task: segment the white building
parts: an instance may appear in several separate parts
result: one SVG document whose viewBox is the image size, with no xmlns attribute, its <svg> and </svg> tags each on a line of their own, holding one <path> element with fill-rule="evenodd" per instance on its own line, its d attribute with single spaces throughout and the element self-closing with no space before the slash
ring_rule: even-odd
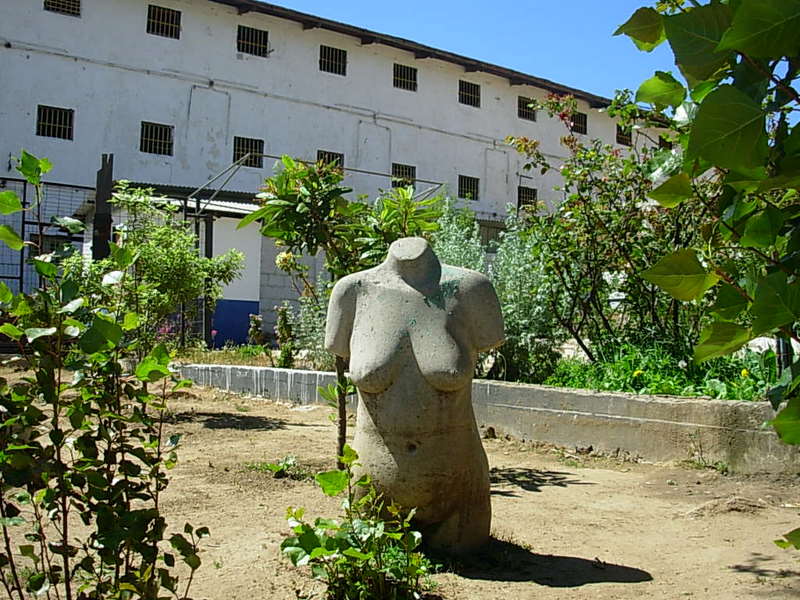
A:
<svg viewBox="0 0 800 600">
<path fill-rule="evenodd" d="M 166 191 L 189 193 L 248 151 L 259 155 L 237 172 L 225 189 L 243 192 L 218 198 L 240 201 L 252 195 L 272 172 L 273 156 L 287 154 L 307 160 L 338 157 L 348 170 L 347 185 L 371 197 L 391 184 L 389 174 L 446 184 L 452 194 L 469 198 L 480 218 L 501 220 L 506 205 L 537 196 L 550 205 L 555 201 L 556 172 L 540 177 L 522 170 L 523 159 L 501 141 L 509 134 L 542 139 L 542 150 L 554 158 L 564 153 L 558 142 L 565 130 L 559 121 L 526 109 L 529 98 L 543 99 L 550 92 L 575 95 L 585 119 L 580 124 L 588 137 L 618 142 L 615 122 L 595 109 L 607 105 L 608 100 L 583 91 L 408 41 L 253 0 L 40 0 L 2 0 L 0 6 L 0 153 L 15 157 L 21 148 L 51 159 L 55 166 L 48 179 L 71 186 L 93 186 L 100 153 L 114 153 L 114 177 L 153 185 Z M 246 276 L 226 290 L 227 310 L 252 312 L 256 302 L 268 322 L 272 306 L 289 293 L 285 279 L 274 273 L 274 244 L 258 238 L 256 231 L 234 232 L 235 214 L 217 220 L 214 244 L 217 252 L 233 245 L 249 251 Z M 10 160 L 8 168 L 7 179 L 15 177 Z"/>
</svg>

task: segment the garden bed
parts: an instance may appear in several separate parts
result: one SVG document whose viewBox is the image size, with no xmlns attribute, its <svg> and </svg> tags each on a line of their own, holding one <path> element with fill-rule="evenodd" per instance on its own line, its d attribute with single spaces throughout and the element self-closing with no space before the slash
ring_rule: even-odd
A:
<svg viewBox="0 0 800 600">
<path fill-rule="evenodd" d="M 800 448 L 783 444 L 771 429 L 761 427 L 774 413 L 767 402 L 743 402 L 690 398 L 662 397 L 568 389 L 480 380 L 473 383 L 473 404 L 478 425 L 485 432 L 493 431 L 497 435 L 510 434 L 518 439 L 557 444 L 561 446 L 587 448 L 604 453 L 622 454 L 658 462 L 687 460 L 741 473 L 773 472 L 800 473 Z M 198 383 L 230 391 L 303 404 L 323 403 L 316 389 L 335 382 L 334 373 L 289 369 L 224 365 L 183 365 L 181 375 Z"/>
<path fill-rule="evenodd" d="M 800 594 L 800 570 L 796 553 L 779 550 L 771 541 L 797 525 L 800 488 L 797 478 L 722 476 L 715 470 L 666 467 L 605 458 L 499 438 L 484 440 L 492 472 L 493 542 L 488 551 L 433 577 L 436 597 L 446 600 L 491 600 L 504 597 L 547 599 L 580 598 L 599 600 L 699 598 L 705 600 L 765 597 L 773 600 L 795 598 Z M 263 465 L 294 453 L 300 467 L 312 472 L 332 467 L 336 433 L 326 406 L 292 406 L 198 386 L 175 394 L 169 403 L 173 412 L 168 434 L 183 433 L 182 450 L 161 505 L 172 530 L 187 521 L 211 528 L 191 595 L 198 600 L 269 598 L 275 600 L 320 597 L 321 587 L 279 555 L 279 544 L 288 531 L 285 516 L 286 506 L 306 506 L 308 516 L 337 516 L 338 500 L 325 497 L 311 480 L 274 479 Z"/>
</svg>

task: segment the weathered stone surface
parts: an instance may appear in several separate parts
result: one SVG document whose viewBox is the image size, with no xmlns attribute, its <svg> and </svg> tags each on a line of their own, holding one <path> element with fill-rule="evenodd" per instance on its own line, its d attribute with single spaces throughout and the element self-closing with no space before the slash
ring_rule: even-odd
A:
<svg viewBox="0 0 800 600">
<path fill-rule="evenodd" d="M 458 553 L 471 551 L 488 540 L 491 517 L 487 460 L 477 430 L 471 402 L 471 385 L 477 354 L 503 342 L 503 326 L 499 303 L 489 280 L 478 272 L 442 265 L 423 238 L 404 238 L 391 245 L 387 259 L 378 267 L 347 276 L 335 285 L 329 307 L 325 344 L 331 352 L 350 359 L 350 375 L 359 392 L 356 430 L 353 443 L 363 469 L 370 474 L 379 490 L 404 507 L 417 507 L 415 522 L 429 543 L 443 550 Z"/>
</svg>

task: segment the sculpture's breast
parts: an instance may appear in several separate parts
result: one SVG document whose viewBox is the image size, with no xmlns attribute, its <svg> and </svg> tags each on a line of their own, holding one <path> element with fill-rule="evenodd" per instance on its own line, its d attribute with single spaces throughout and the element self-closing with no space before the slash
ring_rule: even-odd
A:
<svg viewBox="0 0 800 600">
<path fill-rule="evenodd" d="M 394 289 L 381 289 L 359 297 L 356 308 L 355 323 L 350 344 L 350 375 L 357 387 L 363 391 L 374 394 L 387 390 L 407 368 L 415 364 L 425 381 L 434 389 L 448 391 L 459 389 L 470 382 L 475 357 L 460 332 L 458 311 L 450 307 L 433 305 L 418 293 Z M 391 296 L 392 304 L 386 301 Z M 382 310 L 386 305 L 392 308 Z"/>
</svg>

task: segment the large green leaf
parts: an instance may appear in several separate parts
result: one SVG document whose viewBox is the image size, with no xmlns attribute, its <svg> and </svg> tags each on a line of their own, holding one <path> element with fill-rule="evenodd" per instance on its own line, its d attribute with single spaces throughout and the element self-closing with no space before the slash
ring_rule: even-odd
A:
<svg viewBox="0 0 800 600">
<path fill-rule="evenodd" d="M 702 330 L 698 343 L 694 349 L 694 362 L 699 363 L 711 359 L 731 354 L 740 348 L 753 337 L 750 330 L 740 325 L 729 322 L 715 322 Z"/>
<path fill-rule="evenodd" d="M 748 247 L 765 248 L 773 245 L 785 221 L 784 213 L 779 209 L 769 204 L 765 210 L 759 212 L 753 215 L 747 220 L 743 234 L 740 243 L 743 247 Z"/>
<path fill-rule="evenodd" d="M 691 131 L 688 146 L 688 154 L 690 158 L 700 157 L 708 160 L 718 167 L 731 169 L 740 172 L 748 172 L 763 166 L 767 158 L 768 144 L 766 129 L 766 116 L 760 105 L 731 85 L 722 85 L 706 97 L 700 106 Z"/>
<path fill-rule="evenodd" d="M 782 326 L 789 325 L 800 318 L 800 283 L 796 280 L 789 284 L 786 272 L 778 271 L 760 279 L 755 290 L 752 308 L 754 319 L 752 326 L 754 335 L 760 335 Z"/>
<path fill-rule="evenodd" d="M 8 246 L 13 250 L 20 250 L 24 244 L 22 240 L 13 228 L 4 224 L 0 226 L 0 241 L 4 242 Z"/>
<path fill-rule="evenodd" d="M 670 178 L 647 194 L 649 198 L 653 199 L 666 208 L 672 208 L 678 205 L 685 200 L 692 197 L 693 191 L 690 178 L 686 173 L 680 173 Z"/>
<path fill-rule="evenodd" d="M 13 191 L 8 190 L 6 191 L 0 192 L 0 213 L 5 215 L 14 213 L 22 210 L 22 205 L 19 196 Z"/>
<path fill-rule="evenodd" d="M 639 49 L 648 52 L 650 52 L 664 40 L 664 31 L 663 18 L 658 12 L 651 8 L 647 7 L 643 7 L 636 10 L 630 18 L 614 32 L 614 36 L 623 34 L 628 35 Z"/>
<path fill-rule="evenodd" d="M 641 273 L 641 276 L 679 300 L 688 301 L 698 299 L 719 280 L 718 276 L 712 273 L 708 273 L 698 259 L 694 250 L 684 249 L 663 257 L 658 263 L 651 268 Z"/>
<path fill-rule="evenodd" d="M 689 11 L 665 17 L 664 22 L 665 33 L 675 56 L 676 63 L 693 88 L 695 84 L 709 79 L 720 69 L 728 63 L 732 55 L 731 51 L 717 51 L 717 46 L 731 23 L 731 14 L 728 5 L 715 3 L 695 8 Z"/>
<path fill-rule="evenodd" d="M 56 333 L 57 329 L 56 327 L 51 327 L 47 328 L 29 328 L 25 329 L 25 334 L 29 341 L 32 342 L 41 337 L 45 337 L 50 336 Z"/>
<path fill-rule="evenodd" d="M 720 286 L 715 303 L 710 310 L 721 319 L 726 320 L 730 320 L 734 319 L 747 307 L 748 303 L 747 299 L 732 286 L 726 283 Z"/>
<path fill-rule="evenodd" d="M 771 422 L 781 440 L 788 444 L 796 445 L 800 443 L 800 396 L 796 396 L 790 399 L 785 408 L 779 412 Z"/>
<path fill-rule="evenodd" d="M 656 71 L 654 76 L 642 83 L 637 91 L 635 98 L 636 102 L 642 102 L 650 104 L 654 106 L 659 110 L 668 106 L 677 107 L 682 103 L 686 96 L 686 90 L 683 85 L 668 72 L 660 71 Z"/>
<path fill-rule="evenodd" d="M 324 493 L 329 496 L 335 496 L 346 490 L 349 479 L 349 475 L 346 471 L 340 470 L 333 470 L 319 473 L 314 477 Z"/>
<path fill-rule="evenodd" d="M 800 0 L 743 0 L 734 15 L 731 28 L 726 32 L 717 48 L 721 50 L 733 49 L 753 57 L 766 58 L 779 58 L 783 56 L 794 56 L 800 53 Z"/>
</svg>

